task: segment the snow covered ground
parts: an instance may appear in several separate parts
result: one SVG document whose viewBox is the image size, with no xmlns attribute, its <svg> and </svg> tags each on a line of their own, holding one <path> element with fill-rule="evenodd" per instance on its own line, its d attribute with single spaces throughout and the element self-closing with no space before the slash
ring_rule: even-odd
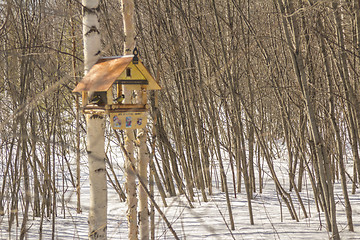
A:
<svg viewBox="0 0 360 240">
<path fill-rule="evenodd" d="M 230 189 L 231 203 L 235 224 L 235 231 L 230 231 L 228 226 L 229 220 L 225 194 L 214 188 L 215 192 L 206 203 L 198 201 L 194 203 L 195 208 L 190 208 L 185 196 L 167 198 L 168 207 L 162 209 L 171 223 L 178 236 L 182 239 L 194 240 L 207 239 L 288 239 L 329 239 L 323 214 L 318 214 L 315 207 L 309 181 L 307 181 L 308 188 L 303 187 L 302 197 L 307 210 L 311 217 L 305 219 L 302 213 L 295 194 L 291 195 L 301 222 L 292 220 L 284 203 L 279 201 L 274 185 L 270 177 L 265 174 L 264 179 L 264 189 L 262 194 L 255 194 L 255 198 L 252 203 L 255 225 L 250 225 L 247 203 L 244 191 L 235 198 L 232 190 Z M 89 190 L 89 186 L 86 175 L 82 178 L 83 184 L 81 191 L 82 214 L 76 214 L 76 193 L 67 192 L 66 217 L 64 220 L 60 202 L 58 214 L 56 221 L 56 230 L 55 239 L 87 239 L 88 228 L 87 221 Z M 108 195 L 108 239 L 127 239 L 126 203 L 119 201 L 118 195 L 109 184 Z M 350 195 L 352 207 L 355 232 L 348 232 L 340 184 L 336 183 L 337 220 L 342 239 L 360 239 L 360 194 Z M 0 239 L 18 239 L 20 235 L 21 218 L 18 227 L 14 226 L 12 232 L 8 232 L 7 220 L 6 216 L 0 218 Z M 156 239 L 175 239 L 160 216 L 156 212 Z M 40 239 L 39 232 L 39 219 L 31 219 L 28 224 L 29 230 L 27 240 Z M 42 239 L 51 239 L 52 219 L 44 219 Z M 286 162 L 277 162 L 277 171 L 284 184 L 287 177 L 286 170 Z M 228 177 L 229 186 L 232 188 L 231 174 L 229 172 Z M 158 204 L 162 205 L 161 199 L 157 197 Z M 200 191 L 196 195 L 201 198 Z"/>
</svg>

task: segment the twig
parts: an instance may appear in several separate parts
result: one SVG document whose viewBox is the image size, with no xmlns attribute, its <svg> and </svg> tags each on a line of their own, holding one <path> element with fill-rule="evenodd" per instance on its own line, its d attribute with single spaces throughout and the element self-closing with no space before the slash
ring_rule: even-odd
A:
<svg viewBox="0 0 360 240">
<path fill-rule="evenodd" d="M 130 157 L 123 144 L 120 144 L 121 147 L 125 155 L 127 161 L 129 161 L 131 167 L 134 173 L 138 179 L 140 184 L 143 188 L 146 193 L 153 204 L 154 206 L 157 210 L 162 218 L 165 222 L 170 231 L 171 231 L 173 235 L 176 240 L 180 240 L 176 233 L 172 227 L 170 222 L 167 219 L 165 215 L 160 208 L 153 197 L 150 193 L 146 185 L 138 173 L 134 164 L 130 161 Z"/>
<path fill-rule="evenodd" d="M 227 223 L 225 218 L 217 204 L 215 202 L 215 205 L 217 208 L 225 224 L 231 235 L 234 240 L 236 240 L 232 232 L 232 231 L 229 226 L 228 223 Z"/>
</svg>

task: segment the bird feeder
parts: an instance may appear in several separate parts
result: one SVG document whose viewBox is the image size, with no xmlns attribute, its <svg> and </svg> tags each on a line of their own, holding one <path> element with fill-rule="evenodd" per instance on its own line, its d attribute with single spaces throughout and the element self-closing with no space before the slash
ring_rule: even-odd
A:
<svg viewBox="0 0 360 240">
<path fill-rule="evenodd" d="M 146 113 L 148 108 L 147 103 L 147 96 L 146 94 L 148 90 L 160 90 L 161 88 L 137 56 L 137 50 L 134 50 L 134 55 L 107 57 L 100 58 L 96 63 L 79 83 L 73 91 L 74 92 L 82 93 L 83 111 L 86 114 L 90 114 L 105 113 L 109 115 L 111 124 L 114 129 L 134 129 L 146 127 L 147 117 Z M 132 91 L 142 91 L 142 102 L 135 104 L 124 104 L 123 86 Z"/>
</svg>

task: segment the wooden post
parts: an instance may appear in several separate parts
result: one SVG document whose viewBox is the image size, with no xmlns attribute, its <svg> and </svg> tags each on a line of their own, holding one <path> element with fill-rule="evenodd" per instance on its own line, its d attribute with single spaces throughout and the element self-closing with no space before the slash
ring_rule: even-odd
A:
<svg viewBox="0 0 360 240">
<path fill-rule="evenodd" d="M 117 96 L 115 97 L 120 97 L 122 94 L 122 85 L 120 84 L 116 84 Z"/>
<path fill-rule="evenodd" d="M 82 106 L 85 107 L 87 105 L 88 101 L 88 92 L 84 91 L 82 93 Z"/>
</svg>

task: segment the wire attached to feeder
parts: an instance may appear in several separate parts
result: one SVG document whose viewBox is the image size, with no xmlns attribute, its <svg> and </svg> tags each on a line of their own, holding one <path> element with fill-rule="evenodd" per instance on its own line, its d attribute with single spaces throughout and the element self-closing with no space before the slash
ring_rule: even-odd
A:
<svg viewBox="0 0 360 240">
<path fill-rule="evenodd" d="M 139 52 L 137 48 L 135 47 L 133 51 L 133 56 L 134 54 L 133 60 L 133 64 L 138 64 L 139 60 L 138 56 Z"/>
</svg>

